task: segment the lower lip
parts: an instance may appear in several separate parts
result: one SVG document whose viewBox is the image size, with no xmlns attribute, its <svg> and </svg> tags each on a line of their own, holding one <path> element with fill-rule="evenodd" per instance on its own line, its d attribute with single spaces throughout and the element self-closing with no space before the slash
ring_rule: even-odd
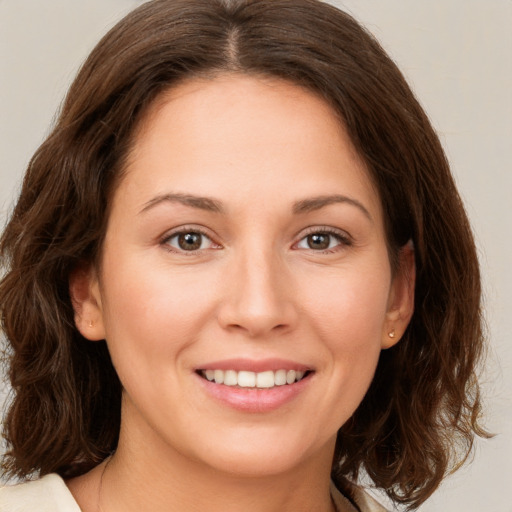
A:
<svg viewBox="0 0 512 512">
<path fill-rule="evenodd" d="M 289 385 L 275 386 L 272 388 L 263 389 L 251 388 L 241 388 L 232 386 L 228 386 L 209 381 L 196 374 L 196 375 L 206 392 L 216 400 L 230 407 L 244 412 L 259 413 L 270 412 L 280 408 L 294 399 L 307 388 L 313 376 L 311 373 L 298 382 Z"/>
</svg>

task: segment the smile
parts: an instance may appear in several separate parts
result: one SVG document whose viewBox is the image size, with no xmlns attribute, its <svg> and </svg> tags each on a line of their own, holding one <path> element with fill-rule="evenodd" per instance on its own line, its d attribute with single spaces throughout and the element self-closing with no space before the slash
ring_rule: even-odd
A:
<svg viewBox="0 0 512 512">
<path fill-rule="evenodd" d="M 315 380 L 316 368 L 300 362 L 277 358 L 256 359 L 240 358 L 232 358 L 200 363 L 195 369 L 194 373 L 200 386 L 204 392 L 218 403 L 244 413 L 267 413 L 278 409 L 298 399 L 305 394 L 307 389 L 311 388 Z"/>
<path fill-rule="evenodd" d="M 293 384 L 300 381 L 310 373 L 309 371 L 280 369 L 275 371 L 269 370 L 260 372 L 214 369 L 199 370 L 199 375 L 211 382 L 232 387 L 247 388 L 266 389 Z"/>
</svg>

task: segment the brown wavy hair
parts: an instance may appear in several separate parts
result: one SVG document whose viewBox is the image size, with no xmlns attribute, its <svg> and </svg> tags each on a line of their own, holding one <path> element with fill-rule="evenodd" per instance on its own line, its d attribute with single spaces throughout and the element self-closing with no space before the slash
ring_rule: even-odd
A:
<svg viewBox="0 0 512 512">
<path fill-rule="evenodd" d="M 327 4 L 314 0 L 153 0 L 133 11 L 103 38 L 86 61 L 70 89 L 51 134 L 33 156 L 25 175 L 21 194 L 0 242 L 0 252 L 5 271 L 0 286 L 1 322 L 8 341 L 7 355 L 13 394 L 3 426 L 8 449 L 2 465 L 5 475 L 23 477 L 56 472 L 65 477 L 80 475 L 96 465 L 115 449 L 119 436 L 121 387 L 104 342 L 90 343 L 77 332 L 68 287 L 70 272 L 83 263 L 98 264 L 111 201 L 137 126 L 157 96 L 179 82 L 194 77 L 212 77 L 225 72 L 273 76 L 298 84 L 325 98 L 340 117 L 378 189 L 383 206 L 391 261 L 396 263 L 398 251 L 410 238 L 414 242 L 417 273 L 414 314 L 401 342 L 382 353 L 372 385 L 354 415 L 339 431 L 332 473 L 335 482 L 345 478 L 356 479 L 362 470 L 396 502 L 416 508 L 436 489 L 446 473 L 469 455 L 475 435 L 487 435 L 479 425 L 480 401 L 476 372 L 483 350 L 479 269 L 472 233 L 437 135 L 397 67 L 370 34 L 348 15 Z"/>
</svg>

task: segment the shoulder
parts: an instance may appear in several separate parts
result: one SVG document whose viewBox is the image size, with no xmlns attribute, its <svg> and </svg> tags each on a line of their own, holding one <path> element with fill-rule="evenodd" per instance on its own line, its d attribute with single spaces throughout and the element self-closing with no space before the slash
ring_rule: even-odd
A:
<svg viewBox="0 0 512 512">
<path fill-rule="evenodd" d="M 49 474 L 40 479 L 15 485 L 5 486 L 0 488 L 0 512 L 80 512 L 80 509 L 61 477 L 56 474 Z"/>
<path fill-rule="evenodd" d="M 331 481 L 331 494 L 338 512 L 388 512 L 384 507 L 360 487 L 346 480 L 338 481 L 339 490 Z"/>
</svg>

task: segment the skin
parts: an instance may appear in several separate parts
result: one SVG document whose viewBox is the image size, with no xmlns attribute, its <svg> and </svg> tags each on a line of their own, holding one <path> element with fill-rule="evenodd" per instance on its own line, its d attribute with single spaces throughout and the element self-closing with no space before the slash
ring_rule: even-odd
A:
<svg viewBox="0 0 512 512">
<path fill-rule="evenodd" d="M 124 388 L 119 446 L 104 473 L 104 465 L 67 483 L 84 512 L 97 510 L 99 498 L 103 512 L 146 510 L 272 511 L 331 510 L 329 480 L 336 433 L 361 402 L 374 374 L 380 352 L 397 342 L 408 324 L 413 308 L 414 266 L 411 247 L 401 250 L 399 270 L 392 275 L 384 232 L 383 213 L 378 195 L 339 120 L 324 101 L 298 86 L 275 79 L 224 74 L 211 80 L 192 80 L 175 87 L 157 101 L 138 130 L 126 172 L 114 196 L 103 250 L 101 271 L 91 268 L 77 270 L 69 282 L 79 331 L 92 341 L 105 339 Z M 242 411 L 219 402 L 206 393 L 195 370 L 206 362 L 235 358 L 294 360 L 314 370 L 300 394 L 276 410 L 261 413 Z M 176 232 L 205 232 L 200 250 L 187 251 L 180 247 Z M 223 211 L 210 211 L 188 201 L 164 198 L 173 194 L 211 198 Z M 310 246 L 312 232 L 322 235 L 330 247 L 323 249 Z M 317 201 L 328 196 L 337 200 Z"/>
</svg>

